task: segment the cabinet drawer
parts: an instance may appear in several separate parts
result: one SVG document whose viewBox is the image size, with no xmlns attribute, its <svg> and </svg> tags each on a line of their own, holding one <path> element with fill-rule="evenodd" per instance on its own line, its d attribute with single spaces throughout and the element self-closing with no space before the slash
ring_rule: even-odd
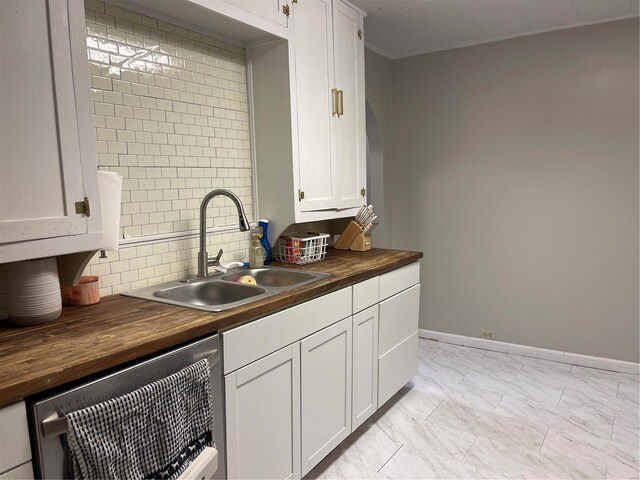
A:
<svg viewBox="0 0 640 480">
<path fill-rule="evenodd" d="M 377 276 L 370 279 L 359 283 L 353 286 L 353 312 L 354 314 L 363 310 L 379 302 L 379 281 L 380 277 Z"/>
<path fill-rule="evenodd" d="M 378 367 L 378 409 L 406 384 L 417 373 L 418 363 L 418 333 L 417 331 L 398 345 L 381 357 L 380 356 Z"/>
<path fill-rule="evenodd" d="M 222 334 L 223 341 L 224 371 L 225 375 L 233 371 L 303 338 L 351 315 L 352 303 L 352 288 L 348 287 L 273 314 Z"/>
<path fill-rule="evenodd" d="M 420 282 L 420 266 L 417 262 L 406 266 L 382 275 L 379 278 L 379 297 L 381 301 L 412 286 Z"/>
<path fill-rule="evenodd" d="M 0 410 L 0 472 L 4 472 L 24 463 L 31 459 L 29 439 L 25 404 L 20 402 Z"/>
<path fill-rule="evenodd" d="M 379 354 L 382 355 L 397 345 L 410 335 L 418 331 L 419 304 L 420 296 L 420 285 L 416 285 L 384 301 L 379 304 Z"/>
</svg>

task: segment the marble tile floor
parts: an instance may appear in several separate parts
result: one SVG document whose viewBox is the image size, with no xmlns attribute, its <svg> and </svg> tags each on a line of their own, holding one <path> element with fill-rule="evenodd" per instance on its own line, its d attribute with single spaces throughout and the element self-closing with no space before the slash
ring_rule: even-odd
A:
<svg viewBox="0 0 640 480">
<path fill-rule="evenodd" d="M 639 375 L 614 372 L 419 339 L 419 374 L 304 478 L 311 479 L 638 479 L 640 466 Z"/>
</svg>

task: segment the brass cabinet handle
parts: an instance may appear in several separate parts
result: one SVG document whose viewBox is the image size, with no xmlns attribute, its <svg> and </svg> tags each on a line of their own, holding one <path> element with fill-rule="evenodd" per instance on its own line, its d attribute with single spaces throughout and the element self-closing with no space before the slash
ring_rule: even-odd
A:
<svg viewBox="0 0 640 480">
<path fill-rule="evenodd" d="M 342 90 L 338 90 L 339 100 L 339 109 L 338 116 L 340 116 L 344 115 L 344 91 Z"/>
<path fill-rule="evenodd" d="M 332 115 L 335 116 L 339 114 L 338 109 L 338 100 L 339 90 L 335 88 L 334 87 L 331 91 L 332 95 Z"/>
</svg>

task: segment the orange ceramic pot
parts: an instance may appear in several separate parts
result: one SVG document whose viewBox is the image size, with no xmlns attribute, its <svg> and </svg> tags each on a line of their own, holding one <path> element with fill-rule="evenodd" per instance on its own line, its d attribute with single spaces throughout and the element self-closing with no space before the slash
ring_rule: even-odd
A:
<svg viewBox="0 0 640 480">
<path fill-rule="evenodd" d="M 97 304 L 100 301 L 98 276 L 81 276 L 80 279 L 79 284 L 70 288 L 69 297 L 69 304 L 76 306 L 81 306 Z"/>
</svg>

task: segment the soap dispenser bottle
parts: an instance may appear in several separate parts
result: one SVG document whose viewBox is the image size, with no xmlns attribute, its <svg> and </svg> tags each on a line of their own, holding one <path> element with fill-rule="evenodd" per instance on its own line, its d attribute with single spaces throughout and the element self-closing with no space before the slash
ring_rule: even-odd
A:
<svg viewBox="0 0 640 480">
<path fill-rule="evenodd" d="M 252 268 L 261 268 L 264 266 L 264 262 L 265 252 L 263 248 L 260 243 L 260 233 L 253 233 L 252 238 L 252 244 L 250 248 L 249 255 L 249 266 Z"/>
<path fill-rule="evenodd" d="M 260 238 L 260 242 L 266 253 L 264 261 L 264 265 L 270 265 L 272 258 L 272 250 L 268 238 L 268 232 L 269 220 L 265 219 L 260 219 L 258 224 L 262 231 L 262 235 Z"/>
</svg>

